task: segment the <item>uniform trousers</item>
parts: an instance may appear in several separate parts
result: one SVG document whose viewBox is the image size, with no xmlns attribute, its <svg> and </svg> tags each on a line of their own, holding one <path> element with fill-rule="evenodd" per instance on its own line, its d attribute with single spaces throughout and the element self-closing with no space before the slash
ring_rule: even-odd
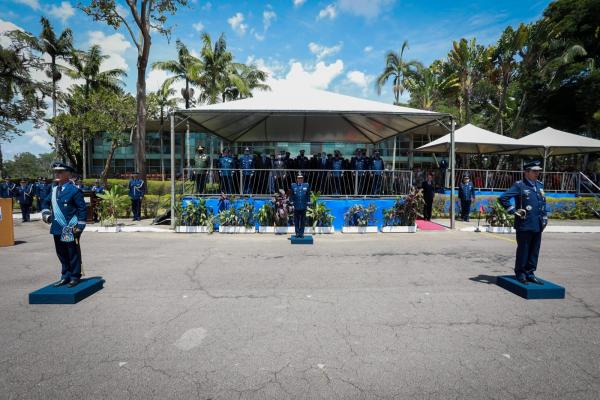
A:
<svg viewBox="0 0 600 400">
<path fill-rule="evenodd" d="M 517 247 L 515 265 L 515 273 L 516 277 L 525 277 L 532 276 L 536 270 L 541 243 L 542 232 L 521 231 L 517 231 L 516 235 L 517 243 Z"/>
<path fill-rule="evenodd" d="M 69 242 L 60 241 L 61 235 L 53 235 L 57 255 L 61 264 L 61 278 L 68 280 L 75 278 L 77 279 L 81 278 L 81 255 L 80 248 L 77 241 Z"/>
<path fill-rule="evenodd" d="M 306 220 L 306 209 L 300 210 L 294 209 L 294 221 L 295 233 L 296 237 L 303 237 L 304 235 L 305 226 Z"/>
</svg>

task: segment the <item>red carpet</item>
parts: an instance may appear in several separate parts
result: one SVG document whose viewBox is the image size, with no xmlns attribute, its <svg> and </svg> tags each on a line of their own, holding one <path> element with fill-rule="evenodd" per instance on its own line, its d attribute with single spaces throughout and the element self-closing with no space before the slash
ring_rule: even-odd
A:
<svg viewBox="0 0 600 400">
<path fill-rule="evenodd" d="M 429 231 L 443 231 L 447 229 L 446 227 L 430 221 L 421 220 L 417 220 L 416 223 L 418 230 Z"/>
</svg>

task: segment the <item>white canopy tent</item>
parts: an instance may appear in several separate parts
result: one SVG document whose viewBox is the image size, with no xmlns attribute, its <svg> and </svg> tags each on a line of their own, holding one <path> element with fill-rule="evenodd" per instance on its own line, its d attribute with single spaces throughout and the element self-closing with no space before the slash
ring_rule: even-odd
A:
<svg viewBox="0 0 600 400">
<path fill-rule="evenodd" d="M 171 171 L 175 171 L 175 139 L 174 134 L 176 123 L 188 123 L 203 132 L 210 133 L 228 142 L 253 142 L 274 141 L 328 143 L 334 142 L 372 144 L 403 134 L 410 134 L 426 128 L 430 134 L 441 134 L 450 131 L 453 139 L 453 126 L 452 117 L 448 114 L 402 107 L 310 88 L 300 88 L 283 84 L 272 85 L 272 91 L 258 92 L 251 98 L 203 106 L 191 109 L 179 109 L 171 113 Z M 175 205 L 175 176 L 172 172 L 172 213 Z M 451 201 L 451 226 L 454 227 L 454 201 Z M 454 157 L 451 156 L 450 168 L 454 169 Z"/>
<path fill-rule="evenodd" d="M 174 115 L 184 117 L 193 125 L 205 132 L 211 133 L 229 142 L 245 142 L 270 141 L 328 143 L 335 142 L 373 144 L 400 134 L 406 134 L 425 126 L 438 127 L 438 135 L 447 132 L 439 122 L 450 117 L 447 114 L 402 107 L 321 90 L 278 84 L 271 91 L 257 92 L 254 97 L 228 102 L 201 106 L 196 108 L 176 110 Z"/>
<path fill-rule="evenodd" d="M 562 131 L 549 127 L 530 134 L 516 141 L 525 147 L 509 152 L 512 154 L 530 155 L 543 157 L 544 161 L 543 166 L 545 172 L 546 166 L 547 158 L 551 156 L 588 153 L 596 152 L 600 152 L 600 140 L 595 139 Z"/>
<path fill-rule="evenodd" d="M 528 148 L 528 146 L 519 142 L 518 140 L 483 129 L 471 124 L 468 124 L 455 131 L 455 152 L 460 153 L 479 154 L 496 153 Z M 451 136 L 448 134 L 440 138 L 416 149 L 417 151 L 433 153 L 442 152 L 449 152 L 451 145 Z"/>
</svg>

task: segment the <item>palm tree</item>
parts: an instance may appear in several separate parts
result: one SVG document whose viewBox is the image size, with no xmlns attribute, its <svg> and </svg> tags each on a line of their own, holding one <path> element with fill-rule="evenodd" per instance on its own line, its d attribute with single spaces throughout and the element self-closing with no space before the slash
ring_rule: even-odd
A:
<svg viewBox="0 0 600 400">
<path fill-rule="evenodd" d="M 388 51 L 385 57 L 386 65 L 382 73 L 377 78 L 375 83 L 378 95 L 381 95 L 381 90 L 390 78 L 393 80 L 394 104 L 399 106 L 400 102 L 400 98 L 404 92 L 407 79 L 410 77 L 421 64 L 417 60 L 405 61 L 404 58 L 404 53 L 408 48 L 408 41 L 405 40 L 402 45 L 400 52 Z"/>
<path fill-rule="evenodd" d="M 473 89 L 475 84 L 482 77 L 482 69 L 486 51 L 484 47 L 476 44 L 475 37 L 469 42 L 464 38 L 459 41 L 454 41 L 452 50 L 448 53 L 448 62 L 458 80 L 460 87 L 460 92 L 458 98 L 460 115 L 459 120 L 460 124 L 471 123 L 471 101 Z"/>
<path fill-rule="evenodd" d="M 78 85 L 83 90 L 85 99 L 88 100 L 91 91 L 102 88 L 117 91 L 119 91 L 124 84 L 122 80 L 126 75 L 125 71 L 117 68 L 106 70 L 101 72 L 101 63 L 109 57 L 103 54 L 99 45 L 93 45 L 87 52 L 79 51 L 73 51 L 70 62 L 71 67 L 62 67 L 72 79 L 83 80 L 83 85 Z M 82 144 L 82 151 L 83 161 L 82 163 L 83 177 L 87 178 L 87 156 L 86 135 L 83 131 Z"/>
<path fill-rule="evenodd" d="M 270 86 L 264 83 L 268 77 L 267 73 L 259 69 L 254 65 L 236 64 L 238 69 L 237 73 L 245 84 L 243 85 L 247 88 L 247 92 L 241 93 L 237 87 L 233 86 L 226 89 L 223 97 L 223 101 L 241 99 L 249 97 L 252 97 L 252 91 L 256 89 L 265 91 L 270 90 Z"/>
<path fill-rule="evenodd" d="M 164 153 L 163 149 L 164 145 L 163 136 L 164 128 L 165 112 L 174 108 L 177 104 L 177 100 L 173 97 L 176 93 L 172 86 L 172 80 L 166 79 L 157 91 L 151 94 L 155 101 L 159 111 L 160 129 L 159 133 L 160 147 L 160 167 L 162 180 L 165 180 L 164 163 Z"/>
<path fill-rule="evenodd" d="M 499 131 L 500 134 L 504 134 L 504 128 L 503 117 L 506 105 L 506 100 L 509 86 L 516 76 L 518 68 L 518 63 L 515 58 L 519 53 L 525 44 L 527 39 L 527 30 L 526 25 L 522 24 L 515 30 L 510 26 L 505 29 L 500 38 L 497 46 L 492 49 L 492 62 L 496 69 L 495 73 L 499 79 L 499 86 L 497 118 L 495 131 Z"/>
<path fill-rule="evenodd" d="M 411 103 L 418 108 L 426 110 L 433 110 L 436 102 L 442 99 L 443 95 L 458 88 L 458 80 L 454 77 L 444 77 L 441 72 L 439 63 L 435 63 L 428 67 L 419 66 L 414 74 L 409 77 L 406 82 L 406 87 L 411 96 Z"/>
<path fill-rule="evenodd" d="M 166 71 L 175 75 L 166 80 L 170 82 L 169 84 L 182 80 L 185 81 L 185 89 L 182 90 L 182 96 L 185 101 L 185 108 L 188 109 L 190 107 L 194 92 L 190 85 L 196 85 L 200 82 L 197 81 L 195 73 L 201 68 L 200 60 L 192 55 L 186 46 L 178 38 L 176 45 L 178 56 L 176 60 L 159 61 L 152 64 L 152 69 Z"/>
<path fill-rule="evenodd" d="M 40 35 L 36 37 L 27 32 L 17 31 L 15 33 L 16 37 L 26 42 L 34 49 L 49 56 L 50 61 L 45 63 L 46 68 L 46 75 L 51 79 L 52 83 L 51 94 L 53 106 L 53 117 L 56 117 L 57 111 L 57 83 L 62 77 L 57 61 L 61 59 L 65 61 L 69 60 L 73 47 L 72 43 L 73 39 L 72 31 L 68 28 L 58 35 L 54 30 L 47 17 L 41 17 L 40 21 L 42 28 Z M 64 144 L 60 140 L 59 135 L 55 135 L 55 149 L 65 161 L 65 153 L 61 148 Z"/>
</svg>

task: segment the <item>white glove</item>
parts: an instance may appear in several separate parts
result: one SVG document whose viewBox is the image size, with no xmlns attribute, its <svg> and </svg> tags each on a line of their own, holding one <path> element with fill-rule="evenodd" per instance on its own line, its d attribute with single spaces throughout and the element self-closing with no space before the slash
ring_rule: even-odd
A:
<svg viewBox="0 0 600 400">
<path fill-rule="evenodd" d="M 519 210 L 515 211 L 515 215 L 519 216 L 519 217 L 524 219 L 526 216 L 526 210 L 524 209 L 517 209 Z"/>
<path fill-rule="evenodd" d="M 46 212 L 42 213 L 42 220 L 47 224 L 51 224 L 52 222 L 52 216 L 50 212 Z"/>
</svg>

